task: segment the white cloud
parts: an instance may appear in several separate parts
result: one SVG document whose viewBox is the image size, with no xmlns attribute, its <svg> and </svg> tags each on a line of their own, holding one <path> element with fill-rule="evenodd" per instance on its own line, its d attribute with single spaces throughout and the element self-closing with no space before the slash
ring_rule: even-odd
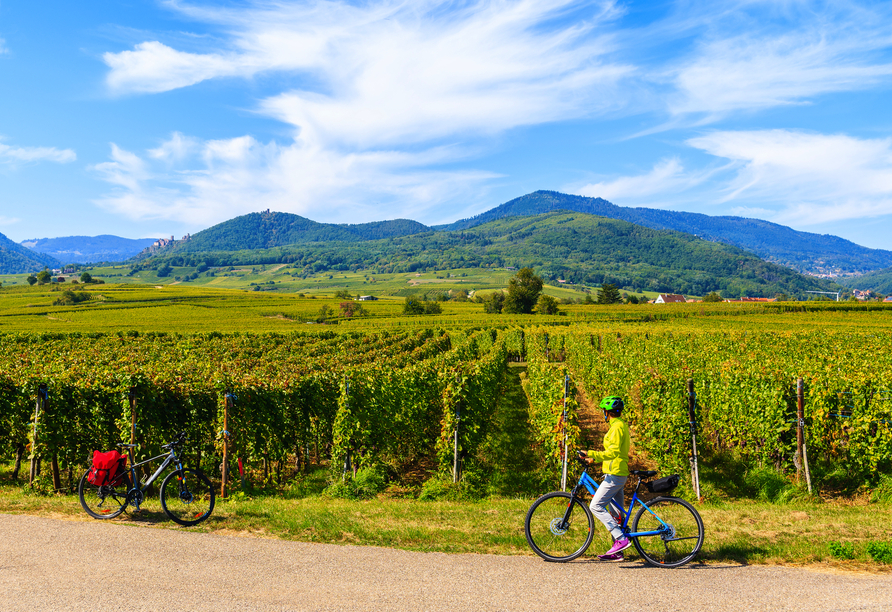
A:
<svg viewBox="0 0 892 612">
<path fill-rule="evenodd" d="M 702 184 L 710 175 L 712 171 L 687 172 L 677 157 L 659 161 L 649 173 L 630 176 L 625 176 L 606 181 L 567 188 L 573 193 L 590 197 L 600 197 L 615 202 L 621 202 L 626 205 L 633 202 L 647 202 L 650 207 L 655 205 L 651 199 L 656 196 L 674 195 Z"/>
<path fill-rule="evenodd" d="M 16 217 L 12 217 L 0 216 L 0 226 L 6 227 L 7 226 L 13 225 L 20 222 L 22 220 Z"/>
<path fill-rule="evenodd" d="M 2 38 L 0 38 L 0 54 L 3 54 L 8 52 L 8 48 L 6 46 L 5 40 Z"/>
<path fill-rule="evenodd" d="M 718 131 L 688 140 L 689 145 L 732 162 L 734 175 L 725 186 L 721 200 L 747 209 L 774 210 L 773 220 L 798 225 L 809 225 L 841 220 L 892 214 L 892 139 L 860 139 L 844 135 L 827 135 L 784 130 L 765 130 L 761 131 Z"/>
<path fill-rule="evenodd" d="M 180 52 L 156 41 L 139 43 L 133 51 L 125 51 L 118 53 L 105 53 L 103 59 L 111 69 L 106 81 L 112 91 L 124 93 L 156 93 L 189 86 L 207 79 L 223 76 L 248 75 L 252 72 L 247 70 L 238 57 L 226 57 L 215 54 L 197 54 Z"/>
<path fill-rule="evenodd" d="M 76 155 L 74 151 L 69 149 L 59 149 L 52 147 L 14 147 L 0 143 L 0 163 L 13 164 L 47 161 L 59 163 L 68 163 L 76 160 Z"/>
<path fill-rule="evenodd" d="M 668 98 L 668 107 L 672 114 L 702 113 L 711 116 L 737 111 L 751 111 L 786 105 L 806 103 L 818 95 L 835 92 L 863 90 L 888 81 L 892 73 L 892 63 L 880 59 L 892 46 L 892 36 L 886 26 L 892 16 L 887 6 L 877 5 L 869 9 L 850 3 L 823 5 L 804 1 L 788 3 L 743 2 L 732 10 L 722 10 L 720 15 L 707 15 L 716 22 L 702 25 L 708 31 L 699 36 L 691 57 L 669 68 L 666 73 L 675 90 Z M 748 8 L 755 8 L 759 11 L 748 15 Z"/>
<path fill-rule="evenodd" d="M 403 215 L 423 217 L 429 209 L 445 200 L 471 197 L 483 182 L 493 179 L 496 175 L 475 171 L 438 171 L 426 169 L 427 165 L 453 157 L 452 151 L 433 149 L 420 155 L 392 152 L 367 152 L 346 155 L 299 143 L 283 146 L 273 143 L 262 144 L 249 136 L 223 140 L 199 141 L 174 134 L 169 141 L 146 153 L 145 158 L 112 145 L 111 160 L 92 168 L 101 178 L 115 186 L 114 192 L 96 202 L 103 208 L 136 220 L 169 219 L 202 226 L 265 208 L 306 215 L 312 211 L 314 220 L 349 222 L 380 220 L 396 202 Z M 183 150 L 178 144 L 185 140 L 190 142 L 189 154 L 182 157 L 171 167 L 170 158 L 158 151 Z M 318 202 L 325 202 L 325 211 L 319 211 Z"/>
</svg>

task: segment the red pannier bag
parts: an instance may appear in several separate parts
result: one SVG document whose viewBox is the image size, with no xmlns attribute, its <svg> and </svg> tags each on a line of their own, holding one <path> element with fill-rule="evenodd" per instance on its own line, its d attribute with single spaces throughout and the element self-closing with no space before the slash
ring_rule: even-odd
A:
<svg viewBox="0 0 892 612">
<path fill-rule="evenodd" d="M 96 486 L 100 486 L 120 484 L 126 468 L 126 456 L 122 455 L 116 450 L 105 452 L 96 451 L 94 451 L 93 464 L 87 475 L 87 481 Z"/>
</svg>

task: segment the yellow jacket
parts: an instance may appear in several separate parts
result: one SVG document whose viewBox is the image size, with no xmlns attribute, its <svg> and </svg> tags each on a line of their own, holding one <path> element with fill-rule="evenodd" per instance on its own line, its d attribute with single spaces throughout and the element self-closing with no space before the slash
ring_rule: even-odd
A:
<svg viewBox="0 0 892 612">
<path fill-rule="evenodd" d="M 602 461 L 602 470 L 604 474 L 620 476 L 629 476 L 629 470 L 628 462 L 630 447 L 630 431 L 626 422 L 620 417 L 611 417 L 608 431 L 604 438 L 604 451 L 587 450 L 587 457 L 595 461 Z"/>
</svg>

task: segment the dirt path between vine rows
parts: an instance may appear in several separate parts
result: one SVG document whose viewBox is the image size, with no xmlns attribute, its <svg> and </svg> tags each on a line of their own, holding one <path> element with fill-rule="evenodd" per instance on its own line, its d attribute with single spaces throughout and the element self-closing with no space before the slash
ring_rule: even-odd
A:
<svg viewBox="0 0 892 612">
<path fill-rule="evenodd" d="M 822 572 L 788 567 L 708 565 L 669 570 L 648 567 L 638 562 L 608 564 L 587 560 L 564 564 L 548 564 L 535 557 L 411 552 L 381 548 L 314 544 L 122 525 L 111 522 L 62 520 L 32 516 L 0 514 L 0 610 L 5 612 L 125 610 L 129 612 L 156 611 L 415 611 L 572 611 L 605 609 L 639 611 L 888 611 L 892 600 L 892 577 Z"/>
</svg>

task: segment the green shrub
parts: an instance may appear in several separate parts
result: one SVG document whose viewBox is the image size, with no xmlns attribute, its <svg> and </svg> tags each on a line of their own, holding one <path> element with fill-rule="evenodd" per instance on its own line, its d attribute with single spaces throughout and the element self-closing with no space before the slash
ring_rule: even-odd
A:
<svg viewBox="0 0 892 612">
<path fill-rule="evenodd" d="M 480 499 L 483 495 L 482 488 L 482 483 L 475 472 L 469 471 L 464 474 L 462 480 L 454 484 L 450 475 L 438 475 L 431 478 L 423 484 L 419 499 L 426 501 L 471 501 Z"/>
<path fill-rule="evenodd" d="M 387 484 L 385 475 L 379 467 L 369 467 L 358 470 L 356 476 L 352 478 L 348 476 L 344 480 L 333 483 L 323 491 L 323 495 L 335 498 L 350 499 L 369 499 L 375 496 L 386 488 Z"/>
<path fill-rule="evenodd" d="M 870 542 L 867 546 L 867 551 L 873 560 L 879 563 L 892 564 L 892 542 Z"/>
<path fill-rule="evenodd" d="M 855 558 L 854 543 L 850 542 L 843 542 L 833 541 L 828 544 L 828 548 L 832 557 L 839 559 L 846 559 L 850 560 Z"/>
</svg>

